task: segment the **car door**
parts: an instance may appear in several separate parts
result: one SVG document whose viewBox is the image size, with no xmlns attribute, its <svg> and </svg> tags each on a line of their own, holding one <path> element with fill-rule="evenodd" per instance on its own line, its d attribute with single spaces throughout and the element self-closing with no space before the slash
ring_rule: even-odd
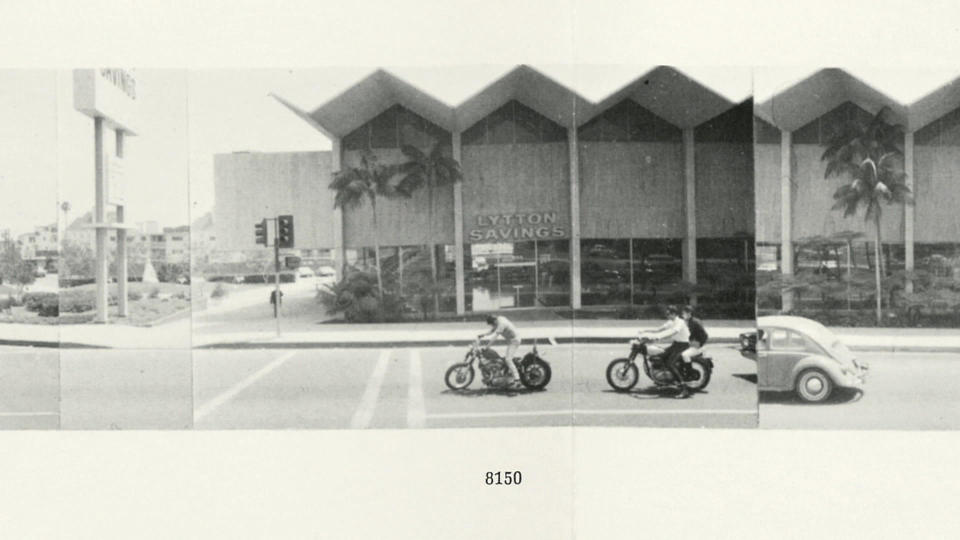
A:
<svg viewBox="0 0 960 540">
<path fill-rule="evenodd" d="M 761 360 L 758 365 L 758 376 L 761 387 L 786 389 L 792 387 L 793 383 L 792 375 L 794 366 L 803 358 L 809 354 L 805 337 L 796 331 L 779 327 L 764 328 L 764 353 L 760 355 Z"/>
</svg>

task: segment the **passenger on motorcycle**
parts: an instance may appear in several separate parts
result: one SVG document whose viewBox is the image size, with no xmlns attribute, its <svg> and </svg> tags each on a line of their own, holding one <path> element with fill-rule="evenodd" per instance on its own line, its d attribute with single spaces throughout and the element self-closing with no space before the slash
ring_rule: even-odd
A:
<svg viewBox="0 0 960 540">
<path fill-rule="evenodd" d="M 513 383 L 515 386 L 520 384 L 520 375 L 513 361 L 513 357 L 520 345 L 520 339 L 516 328 L 510 320 L 503 316 L 487 315 L 485 321 L 492 327 L 488 333 L 479 335 L 477 340 L 489 339 L 491 343 L 497 336 L 501 336 L 508 342 L 504 358 L 506 364 L 513 378 Z"/>
<path fill-rule="evenodd" d="M 689 347 L 682 352 L 681 356 L 684 361 L 688 363 L 695 357 L 702 353 L 701 349 L 706 343 L 708 339 L 708 335 L 703 326 L 701 321 L 693 316 L 694 311 L 691 305 L 685 305 L 681 310 L 681 317 L 686 321 L 690 335 Z"/>
<path fill-rule="evenodd" d="M 690 332 L 686 321 L 680 317 L 678 309 L 672 305 L 664 309 L 667 320 L 662 326 L 650 332 L 638 332 L 638 338 L 647 338 L 653 340 L 663 340 L 668 339 L 672 341 L 671 345 L 665 350 L 666 366 L 674 376 L 680 390 L 675 397 L 679 399 L 689 398 L 690 393 L 683 381 L 683 377 L 680 370 L 680 363 L 682 362 L 681 353 L 689 347 Z"/>
</svg>

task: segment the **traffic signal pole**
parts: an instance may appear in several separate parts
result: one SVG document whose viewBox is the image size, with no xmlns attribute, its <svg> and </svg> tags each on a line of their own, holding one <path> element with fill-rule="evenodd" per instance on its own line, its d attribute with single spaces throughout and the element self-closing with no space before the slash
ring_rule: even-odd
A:
<svg viewBox="0 0 960 540">
<path fill-rule="evenodd" d="M 276 324 L 276 331 L 278 338 L 281 332 L 280 327 L 280 305 L 281 301 L 280 280 L 279 240 L 279 220 L 274 219 L 275 224 L 274 231 L 275 278 L 274 307 L 274 313 Z"/>
</svg>

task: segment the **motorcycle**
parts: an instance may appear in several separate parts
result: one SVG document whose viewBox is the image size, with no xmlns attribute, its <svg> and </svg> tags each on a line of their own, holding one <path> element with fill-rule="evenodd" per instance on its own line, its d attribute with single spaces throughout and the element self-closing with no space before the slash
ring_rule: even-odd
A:
<svg viewBox="0 0 960 540">
<path fill-rule="evenodd" d="M 635 361 L 638 356 L 642 358 L 642 364 L 645 374 L 659 387 L 677 385 L 675 377 L 666 364 L 667 357 L 663 348 L 650 344 L 650 339 L 645 338 L 638 340 L 631 340 L 631 352 L 628 357 L 615 359 L 607 366 L 606 377 L 609 385 L 618 392 L 627 392 L 637 384 L 639 377 L 639 370 Z M 693 357 L 690 362 L 681 362 L 679 370 L 683 378 L 683 382 L 689 390 L 698 391 L 705 389 L 709 383 L 713 368 L 713 360 L 701 354 Z"/>
<path fill-rule="evenodd" d="M 445 373 L 445 383 L 450 389 L 458 391 L 465 389 L 471 384 L 475 376 L 477 366 L 482 376 L 483 385 L 494 388 L 506 388 L 512 379 L 504 358 L 488 346 L 481 346 L 479 340 L 472 343 L 462 362 L 452 365 Z M 540 357 L 535 342 L 532 351 L 521 358 L 512 358 L 520 376 L 520 381 L 523 386 L 532 390 L 539 390 L 545 388 L 551 379 L 551 369 L 549 364 Z"/>
</svg>

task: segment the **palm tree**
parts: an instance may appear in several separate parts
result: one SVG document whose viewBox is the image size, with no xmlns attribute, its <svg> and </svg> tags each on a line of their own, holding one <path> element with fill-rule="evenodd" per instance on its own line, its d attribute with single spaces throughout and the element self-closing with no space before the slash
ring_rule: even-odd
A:
<svg viewBox="0 0 960 540">
<path fill-rule="evenodd" d="M 383 297 L 383 284 L 381 270 L 377 203 L 378 197 L 394 198 L 399 197 L 410 197 L 412 190 L 408 183 L 402 180 L 393 182 L 397 175 L 397 168 L 393 166 L 384 166 L 377 163 L 376 156 L 369 152 L 361 155 L 359 167 L 345 168 L 334 175 L 330 188 L 335 191 L 334 207 L 343 209 L 358 208 L 365 199 L 370 201 L 374 232 L 375 265 L 379 296 Z"/>
<path fill-rule="evenodd" d="M 403 182 L 413 190 L 426 186 L 428 197 L 428 221 L 427 232 L 428 238 L 426 244 L 429 250 L 432 283 L 434 290 L 434 308 L 435 312 L 439 311 L 439 297 L 436 290 L 437 274 L 436 254 L 433 231 L 435 210 L 434 192 L 437 188 L 453 184 L 462 181 L 463 176 L 459 163 L 444 153 L 444 149 L 438 142 L 428 154 L 411 145 L 402 145 L 401 150 L 409 161 L 400 166 L 400 172 L 403 176 Z"/>
<path fill-rule="evenodd" d="M 60 208 L 64 214 L 64 234 L 66 234 L 66 231 L 70 224 L 68 220 L 69 214 L 72 207 L 70 201 L 63 201 L 60 206 Z"/>
<path fill-rule="evenodd" d="M 844 217 L 855 215 L 861 207 L 865 209 L 865 220 L 873 222 L 876 236 L 875 247 L 876 315 L 878 325 L 882 323 L 881 232 L 882 205 L 909 202 L 910 191 L 905 182 L 906 175 L 903 171 L 902 127 L 885 121 L 890 109 L 884 106 L 867 125 L 855 119 L 845 123 L 837 134 L 829 141 L 821 160 L 826 161 L 825 179 L 832 176 L 849 177 L 850 183 L 842 185 L 834 192 L 834 210 L 842 210 Z"/>
</svg>

